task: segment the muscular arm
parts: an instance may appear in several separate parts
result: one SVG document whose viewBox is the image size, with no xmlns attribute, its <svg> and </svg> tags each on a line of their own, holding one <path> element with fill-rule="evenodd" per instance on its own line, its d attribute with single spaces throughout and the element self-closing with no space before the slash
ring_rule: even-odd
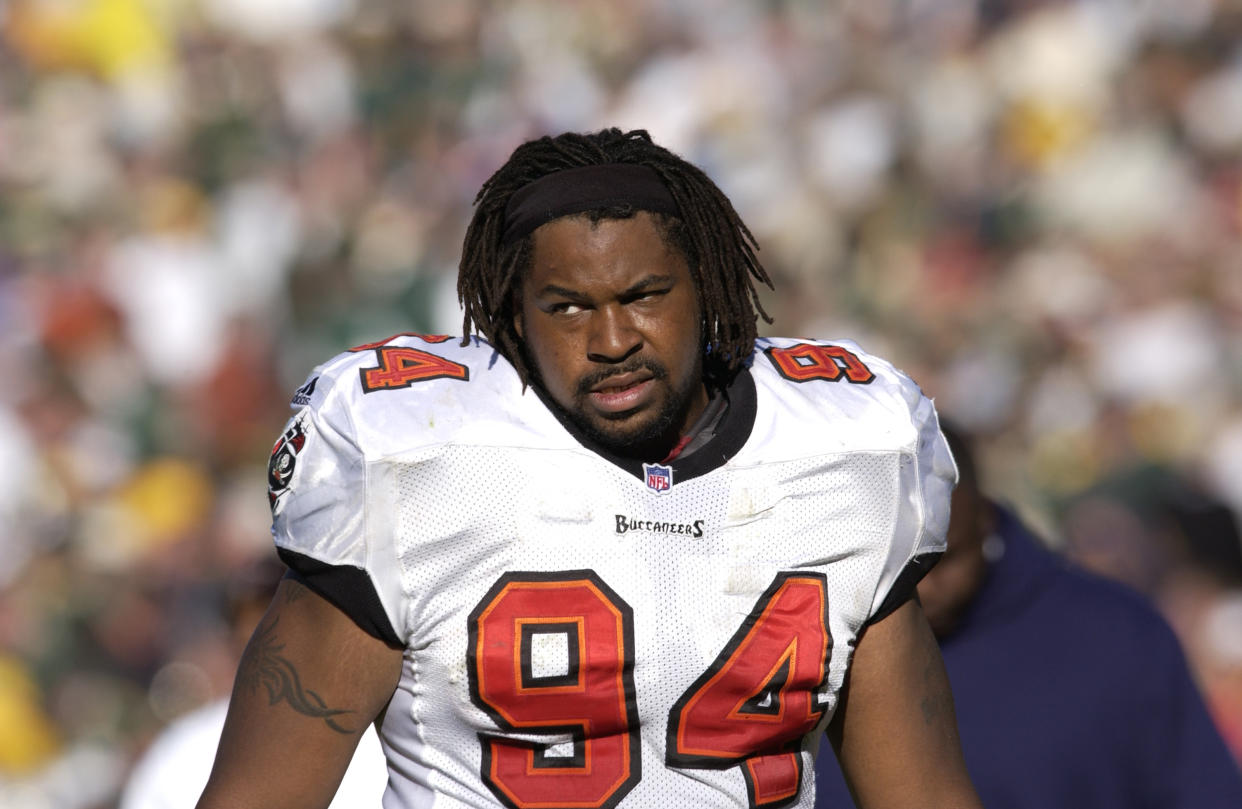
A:
<svg viewBox="0 0 1242 809">
<path fill-rule="evenodd" d="M 975 809 L 981 806 L 968 777 L 961 754 L 951 693 L 938 647 L 917 601 L 912 599 L 886 617 L 869 627 L 858 642 L 847 683 L 828 733 L 858 809 L 917 807 Z"/>
<path fill-rule="evenodd" d="M 224 729 L 210 779 L 198 804 L 199 809 L 261 807 L 325 807 L 330 803 L 362 733 L 386 705 L 398 682 L 403 654 L 364 632 L 336 607 L 293 579 L 282 580 L 271 604 L 251 638 L 239 665 Z"/>
</svg>

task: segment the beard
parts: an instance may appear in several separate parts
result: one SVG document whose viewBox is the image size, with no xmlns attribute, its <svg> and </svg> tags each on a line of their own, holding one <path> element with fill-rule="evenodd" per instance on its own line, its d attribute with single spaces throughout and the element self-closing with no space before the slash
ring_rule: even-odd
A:
<svg viewBox="0 0 1242 809">
<path fill-rule="evenodd" d="M 557 407 L 586 439 L 615 455 L 646 460 L 660 460 L 668 454 L 679 439 L 679 426 L 684 423 L 696 386 L 700 381 L 699 375 L 691 375 L 679 388 L 669 385 L 669 371 L 660 363 L 652 359 L 635 358 L 615 368 L 605 369 L 589 375 L 579 381 L 572 408 Z M 652 381 L 669 390 L 658 409 L 636 423 L 627 423 L 633 415 L 632 410 L 606 415 L 593 412 L 585 402 L 592 389 L 612 377 L 641 371 L 650 374 Z"/>
</svg>

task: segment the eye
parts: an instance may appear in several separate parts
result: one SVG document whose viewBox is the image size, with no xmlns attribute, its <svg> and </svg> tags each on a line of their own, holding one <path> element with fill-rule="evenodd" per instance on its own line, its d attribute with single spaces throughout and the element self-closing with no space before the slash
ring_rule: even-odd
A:
<svg viewBox="0 0 1242 809">
<path fill-rule="evenodd" d="M 625 303 L 642 303 L 655 301 L 667 294 L 670 291 L 666 288 L 657 288 L 634 293 L 625 299 Z"/>
<path fill-rule="evenodd" d="M 548 308 L 548 311 L 553 314 L 564 314 L 569 315 L 576 314 L 584 310 L 584 306 L 578 303 L 567 301 L 563 301 L 551 304 Z"/>
</svg>

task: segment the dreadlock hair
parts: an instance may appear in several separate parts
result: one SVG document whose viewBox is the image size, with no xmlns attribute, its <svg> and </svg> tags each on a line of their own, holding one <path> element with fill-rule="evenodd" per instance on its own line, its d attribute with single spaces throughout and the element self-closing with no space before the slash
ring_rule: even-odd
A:
<svg viewBox="0 0 1242 809">
<path fill-rule="evenodd" d="M 524 384 L 529 384 L 531 368 L 514 324 L 521 280 L 533 260 L 533 235 L 528 235 L 506 246 L 502 244 L 506 208 L 512 195 L 531 182 L 552 173 L 577 167 L 624 163 L 644 165 L 654 170 L 668 189 L 681 213 L 680 218 L 661 213 L 652 213 L 667 244 L 684 256 L 696 283 L 703 324 L 705 382 L 718 388 L 726 385 L 753 350 L 758 316 L 771 323 L 759 300 L 756 281 L 772 288 L 772 282 L 756 256 L 758 244 L 723 192 L 700 169 L 653 142 L 646 130 L 623 131 L 613 127 L 594 133 L 567 133 L 526 142 L 515 150 L 508 161 L 485 182 L 474 200 L 476 209 L 465 235 L 458 279 L 458 297 L 464 308 L 463 346 L 477 329 L 512 363 Z M 632 217 L 637 211 L 633 206 L 621 205 L 580 213 L 594 221 Z"/>
</svg>

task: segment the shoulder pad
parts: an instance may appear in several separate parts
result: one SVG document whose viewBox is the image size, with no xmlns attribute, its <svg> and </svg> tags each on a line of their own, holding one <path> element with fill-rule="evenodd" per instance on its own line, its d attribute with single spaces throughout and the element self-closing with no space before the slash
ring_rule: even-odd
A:
<svg viewBox="0 0 1242 809">
<path fill-rule="evenodd" d="M 800 340 L 785 338 L 763 338 L 757 341 L 751 370 L 761 391 L 772 405 L 785 433 L 800 434 L 805 447 L 815 446 L 821 451 L 910 448 L 914 445 L 930 404 L 915 382 L 884 359 L 868 353 L 850 340 Z M 789 429 L 795 424 L 820 426 L 813 430 Z"/>
<path fill-rule="evenodd" d="M 316 368 L 294 397 L 293 406 L 308 409 L 324 422 L 338 424 L 343 432 L 352 432 L 364 453 L 371 457 L 452 441 L 495 439 L 497 425 L 544 423 L 553 416 L 547 414 L 532 391 L 525 390 L 514 368 L 489 342 L 474 336 L 463 346 L 459 337 L 405 334 L 350 349 Z"/>
<path fill-rule="evenodd" d="M 294 408 L 311 407 L 318 410 L 331 395 L 355 397 L 362 395 L 415 388 L 437 380 L 468 382 L 482 374 L 517 377 L 511 366 L 485 339 L 474 337 L 463 347 L 460 338 L 447 335 L 429 335 L 402 333 L 386 339 L 356 346 L 317 366 L 293 395 L 289 405 Z"/>
</svg>

